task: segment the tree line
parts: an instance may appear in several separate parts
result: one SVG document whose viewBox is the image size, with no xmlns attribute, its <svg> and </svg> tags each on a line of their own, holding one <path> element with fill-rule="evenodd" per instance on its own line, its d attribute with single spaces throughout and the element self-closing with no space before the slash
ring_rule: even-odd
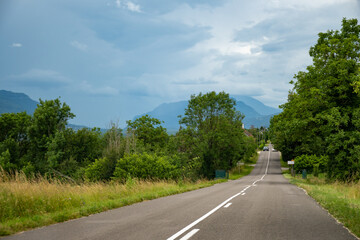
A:
<svg viewBox="0 0 360 240">
<path fill-rule="evenodd" d="M 246 136 L 242 127 L 243 115 L 235 109 L 236 102 L 223 92 L 218 93 L 210 92 L 205 94 L 192 95 L 184 112 L 179 121 L 181 127 L 175 135 L 169 135 L 160 120 L 147 115 L 140 117 L 133 121 L 127 121 L 127 127 L 122 129 L 112 122 L 110 129 L 103 134 L 98 128 L 89 129 L 85 128 L 76 131 L 71 128 L 67 127 L 67 121 L 75 117 L 68 105 L 59 99 L 40 101 L 32 116 L 25 112 L 17 113 L 3 113 L 0 117 L 0 167 L 7 172 L 22 171 L 29 176 L 33 176 L 37 174 L 66 178 L 76 181 L 80 180 L 93 181 L 115 180 L 124 181 L 128 178 L 151 179 L 184 179 L 213 178 L 217 169 L 231 170 L 239 161 L 247 161 L 255 153 L 256 147 L 255 139 Z"/>
<path fill-rule="evenodd" d="M 270 128 L 272 142 L 281 151 L 284 161 L 295 159 L 295 164 L 311 171 L 320 169 L 327 173 L 329 179 L 345 181 L 360 180 L 360 174 L 360 44 L 360 27 L 357 19 L 348 19 L 343 18 L 341 30 L 331 31 L 320 33 L 316 44 L 309 51 L 312 61 L 312 65 L 308 66 L 305 71 L 298 72 L 290 83 L 295 86 L 289 93 L 287 102 L 281 106 L 283 112 L 272 118 Z"/>
</svg>

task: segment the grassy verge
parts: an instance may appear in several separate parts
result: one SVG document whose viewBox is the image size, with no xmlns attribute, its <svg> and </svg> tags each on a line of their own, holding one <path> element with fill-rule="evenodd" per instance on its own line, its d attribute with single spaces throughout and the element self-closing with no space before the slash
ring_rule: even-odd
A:
<svg viewBox="0 0 360 240">
<path fill-rule="evenodd" d="M 306 190 L 310 196 L 314 198 L 319 204 L 329 211 L 332 215 L 346 226 L 352 232 L 358 237 L 360 237 L 360 183 L 341 183 L 337 182 L 333 183 L 328 183 L 323 175 L 316 177 L 309 175 L 306 180 L 302 179 L 298 176 L 299 177 L 292 178 L 290 174 L 284 174 L 286 178 L 290 179 L 290 182 Z"/>
<path fill-rule="evenodd" d="M 282 157 L 282 155 L 280 155 L 280 163 L 282 168 L 289 168 L 290 167 L 287 162 L 288 161 L 284 161 Z"/>
<path fill-rule="evenodd" d="M 239 171 L 239 167 L 237 167 L 233 169 L 229 172 L 229 179 L 231 180 L 235 180 L 247 175 L 251 173 L 251 172 L 254 167 L 252 166 L 247 165 L 242 165 Z"/>
<path fill-rule="evenodd" d="M 255 166 L 250 166 L 255 164 L 257 164 L 256 163 L 258 159 L 258 154 L 256 151 L 256 153 L 252 155 L 252 157 L 248 160 L 246 164 L 240 166 L 235 167 L 231 170 L 229 172 L 229 179 L 231 180 L 235 180 L 250 174 L 254 167 Z"/>
<path fill-rule="evenodd" d="M 12 234 L 17 232 L 85 216 L 111 209 L 143 201 L 202 188 L 207 187 L 226 180 L 207 181 L 203 180 L 195 182 L 185 181 L 177 183 L 173 181 L 138 181 L 130 179 L 126 184 L 114 183 L 85 183 L 81 185 L 76 185 L 69 183 L 65 183 L 40 177 L 34 180 L 27 179 L 24 175 L 20 174 L 10 176 L 3 172 L 0 172 L 0 236 Z"/>
</svg>

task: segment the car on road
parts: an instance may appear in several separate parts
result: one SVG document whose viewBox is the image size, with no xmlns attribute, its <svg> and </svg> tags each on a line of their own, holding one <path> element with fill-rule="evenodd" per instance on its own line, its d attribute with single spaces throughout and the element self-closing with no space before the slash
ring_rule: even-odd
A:
<svg viewBox="0 0 360 240">
<path fill-rule="evenodd" d="M 264 146 L 263 149 L 263 151 L 269 151 L 269 148 L 266 146 Z"/>
</svg>

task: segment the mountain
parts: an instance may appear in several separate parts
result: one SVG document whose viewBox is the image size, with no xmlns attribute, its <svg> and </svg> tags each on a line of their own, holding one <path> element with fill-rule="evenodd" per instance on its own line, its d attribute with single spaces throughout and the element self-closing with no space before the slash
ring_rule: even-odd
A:
<svg viewBox="0 0 360 240">
<path fill-rule="evenodd" d="M 26 111 L 27 114 L 32 115 L 37 107 L 38 102 L 34 101 L 30 97 L 23 93 L 16 93 L 9 91 L 4 90 L 0 90 L 0 114 L 5 113 L 16 113 Z M 90 129 L 89 127 L 78 125 L 72 124 L 68 124 L 67 127 L 69 127 L 75 130 L 80 130 L 78 129 L 86 128 Z M 108 130 L 106 129 L 100 129 L 100 131 L 104 133 Z"/>
<path fill-rule="evenodd" d="M 274 115 L 281 112 L 280 109 L 273 108 L 265 105 L 261 102 L 253 98 L 245 96 L 230 96 L 236 100 L 236 109 L 246 116 L 243 121 L 245 128 L 250 128 L 251 126 L 258 127 L 263 126 L 268 127 L 270 122 L 270 118 Z M 169 132 L 173 132 L 179 130 L 179 115 L 184 115 L 184 111 L 187 107 L 188 101 L 178 101 L 180 102 L 166 103 L 162 104 L 157 107 L 153 110 L 144 114 L 140 115 L 134 117 L 134 121 L 137 118 L 147 114 L 152 117 L 164 121 L 163 125 Z"/>
<path fill-rule="evenodd" d="M 277 114 L 281 112 L 281 110 L 277 108 L 270 107 L 266 105 L 261 102 L 260 101 L 248 96 L 234 95 L 230 96 L 235 99 L 244 103 L 249 106 L 262 115 L 270 115 Z"/>
<path fill-rule="evenodd" d="M 38 103 L 30 98 L 30 97 L 23 93 L 16 93 L 9 91 L 4 90 L 0 90 L 0 114 L 3 113 L 16 113 L 24 111 L 31 115 L 34 111 L 36 108 Z"/>
</svg>

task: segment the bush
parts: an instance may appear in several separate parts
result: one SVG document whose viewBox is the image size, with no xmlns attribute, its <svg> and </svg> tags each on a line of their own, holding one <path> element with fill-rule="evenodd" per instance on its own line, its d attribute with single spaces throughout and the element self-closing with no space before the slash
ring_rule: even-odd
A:
<svg viewBox="0 0 360 240">
<path fill-rule="evenodd" d="M 131 176 L 132 178 L 145 179 L 176 179 L 179 175 L 179 171 L 177 167 L 171 163 L 170 157 L 160 156 L 153 153 L 143 153 L 141 154 L 135 154 L 126 156 L 118 160 L 114 173 L 114 179 L 125 181 L 128 176 Z"/>
<path fill-rule="evenodd" d="M 324 172 L 326 169 L 328 161 L 328 157 L 326 156 L 306 155 L 303 155 L 299 156 L 294 159 L 295 161 L 294 169 L 297 171 L 301 171 L 306 168 L 307 172 L 311 172 L 315 171 L 316 175 L 319 172 Z"/>
<path fill-rule="evenodd" d="M 90 181 L 109 180 L 112 175 L 114 169 L 114 165 L 113 162 L 106 158 L 99 158 L 101 159 L 97 159 L 85 169 L 85 178 Z"/>
</svg>

